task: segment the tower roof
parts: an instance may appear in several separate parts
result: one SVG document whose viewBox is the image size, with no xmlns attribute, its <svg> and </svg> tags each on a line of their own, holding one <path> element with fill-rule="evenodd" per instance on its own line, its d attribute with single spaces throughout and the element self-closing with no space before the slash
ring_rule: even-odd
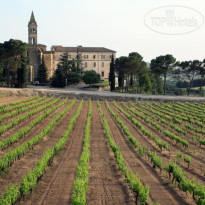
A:
<svg viewBox="0 0 205 205">
<path fill-rule="evenodd" d="M 29 25 L 32 24 L 32 23 L 37 25 L 37 23 L 36 23 L 33 11 L 32 12 L 30 20 Z"/>
</svg>

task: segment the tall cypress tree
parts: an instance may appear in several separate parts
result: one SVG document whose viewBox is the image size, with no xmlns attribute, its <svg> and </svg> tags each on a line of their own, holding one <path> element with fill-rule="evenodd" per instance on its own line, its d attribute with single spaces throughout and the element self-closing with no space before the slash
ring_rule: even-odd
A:
<svg viewBox="0 0 205 205">
<path fill-rule="evenodd" d="M 112 92 L 115 88 L 115 70 L 114 57 L 112 53 L 112 56 L 110 66 L 109 80 L 110 84 L 110 91 Z"/>
<path fill-rule="evenodd" d="M 42 62 L 38 70 L 38 73 L 37 78 L 40 84 L 41 83 L 46 83 L 47 81 L 47 69 L 45 64 L 44 57 L 42 58 Z"/>
<path fill-rule="evenodd" d="M 25 62 L 25 57 L 21 56 L 21 62 L 19 67 L 17 71 L 18 87 L 20 88 L 24 88 L 26 87 L 27 77 L 28 70 Z"/>
</svg>

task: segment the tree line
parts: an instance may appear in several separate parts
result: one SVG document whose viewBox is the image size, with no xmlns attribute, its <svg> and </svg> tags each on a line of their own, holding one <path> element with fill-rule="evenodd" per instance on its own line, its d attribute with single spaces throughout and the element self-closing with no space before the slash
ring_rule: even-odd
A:
<svg viewBox="0 0 205 205">
<path fill-rule="evenodd" d="M 145 62 L 140 54 L 136 52 L 132 52 L 127 56 L 123 56 L 116 59 L 114 63 L 112 61 L 110 68 L 110 75 L 109 80 L 112 85 L 115 81 L 111 74 L 114 67 L 114 72 L 118 78 L 118 88 L 111 86 L 111 91 L 117 90 L 123 92 L 143 93 L 154 94 L 166 94 L 167 88 L 167 78 L 171 79 L 176 79 L 179 81 L 185 81 L 187 85 L 187 94 L 189 95 L 192 87 L 196 79 L 200 88 L 200 94 L 202 91 L 202 86 L 204 85 L 205 77 L 205 60 L 201 61 L 197 60 L 189 61 L 178 61 L 171 54 L 163 55 L 159 56 L 154 59 L 152 59 L 150 65 Z"/>
<path fill-rule="evenodd" d="M 53 76 L 48 80 L 48 71 L 43 56 L 41 60 L 37 74 L 36 81 L 43 85 L 48 83 L 54 87 L 64 87 L 70 84 L 77 84 L 81 81 L 83 81 L 87 84 L 94 84 L 100 82 L 100 75 L 93 71 L 88 71 L 84 72 L 84 66 L 80 55 L 78 53 L 76 59 L 69 59 L 69 53 L 63 53 L 60 58 L 57 67 Z M 29 71 L 28 65 L 27 52 L 27 44 L 19 40 L 10 39 L 9 41 L 5 41 L 4 43 L 0 43 L 0 82 L 5 81 L 7 87 L 13 86 L 21 88 L 25 88 L 27 84 Z"/>
<path fill-rule="evenodd" d="M 159 94 L 167 94 L 167 79 L 177 79 L 176 87 L 183 87 L 186 83 L 187 94 L 189 95 L 192 87 L 197 84 L 200 89 L 200 94 L 202 91 L 202 86 L 204 86 L 205 78 L 205 59 L 202 61 L 198 60 L 182 61 L 178 61 L 170 54 L 159 56 L 151 60 L 150 64 L 146 63 L 141 55 L 135 51 L 126 56 L 122 56 L 116 59 L 112 56 L 110 67 L 109 81 L 110 83 L 111 91 L 129 92 L 136 93 Z M 14 84 L 18 87 L 25 88 L 27 83 L 29 70 L 27 66 L 28 65 L 27 52 L 27 44 L 19 40 L 10 39 L 10 40 L 0 44 L 0 81 L 5 81 L 8 87 L 9 85 Z M 47 83 L 49 81 L 52 86 L 57 87 L 64 87 L 70 84 L 77 84 L 81 81 L 83 81 L 87 84 L 94 84 L 100 82 L 100 75 L 93 71 L 84 71 L 84 65 L 80 55 L 78 53 L 76 59 L 69 59 L 69 53 L 64 53 L 59 60 L 57 67 L 53 76 L 48 80 L 47 69 L 43 58 L 42 58 L 38 73 L 37 80 L 41 83 Z M 118 82 L 118 86 L 115 86 L 115 80 L 117 76 Z M 185 84 L 182 86 L 182 81 Z"/>
</svg>

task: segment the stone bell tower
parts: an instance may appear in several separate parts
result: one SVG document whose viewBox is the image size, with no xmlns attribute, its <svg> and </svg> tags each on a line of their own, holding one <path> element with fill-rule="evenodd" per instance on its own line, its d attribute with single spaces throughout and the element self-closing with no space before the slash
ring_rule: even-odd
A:
<svg viewBox="0 0 205 205">
<path fill-rule="evenodd" d="M 33 10 L 32 12 L 29 23 L 28 24 L 28 36 L 27 53 L 28 65 L 30 69 L 29 70 L 29 81 L 33 81 L 37 80 L 37 75 L 39 67 L 42 61 L 43 52 L 46 51 L 46 46 L 42 44 L 38 44 L 37 33 L 37 24 L 34 15 Z"/>
<path fill-rule="evenodd" d="M 36 23 L 33 11 L 32 10 L 31 19 L 30 17 L 30 22 L 28 24 L 28 44 L 31 45 L 37 45 L 38 41 L 37 43 L 37 23 Z"/>
</svg>

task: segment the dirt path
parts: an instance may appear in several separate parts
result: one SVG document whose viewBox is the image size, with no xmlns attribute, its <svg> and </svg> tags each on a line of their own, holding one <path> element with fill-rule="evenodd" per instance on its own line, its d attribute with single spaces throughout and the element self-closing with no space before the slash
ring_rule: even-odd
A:
<svg viewBox="0 0 205 205">
<path fill-rule="evenodd" d="M 40 143 L 35 146 L 34 146 L 33 150 L 30 150 L 25 153 L 25 155 L 15 162 L 14 163 L 9 169 L 9 173 L 6 174 L 0 177 L 0 198 L 4 192 L 6 187 L 8 187 L 13 183 L 19 183 L 22 179 L 28 172 L 30 170 L 34 167 L 35 163 L 39 160 L 48 147 L 49 148 L 50 148 L 54 146 L 54 145 L 60 137 L 64 132 L 67 127 L 66 128 L 68 121 L 64 119 L 70 119 L 70 117 L 74 114 L 76 110 L 75 109 L 71 109 L 63 118 L 61 118 L 52 131 L 45 137 L 43 139 Z M 56 115 L 61 111 L 64 109 L 62 107 L 55 111 Z"/>
<path fill-rule="evenodd" d="M 118 169 L 112 152 L 109 147 L 109 145 L 106 138 L 101 120 L 96 103 L 93 101 L 93 112 L 91 124 L 91 137 L 90 146 L 91 150 L 90 163 L 90 167 L 88 184 L 87 199 L 87 204 L 92 205 L 113 204 L 113 205 L 135 204 L 135 198 L 127 183 L 125 182 L 122 173 Z"/>
<path fill-rule="evenodd" d="M 76 124 L 71 132 L 67 143 L 64 149 L 60 152 L 58 156 L 54 157 L 53 164 L 49 167 L 39 183 L 36 190 L 32 193 L 31 197 L 29 197 L 24 201 L 19 204 L 28 205 L 43 205 L 41 204 L 64 205 L 71 204 L 71 200 L 72 194 L 73 183 L 75 176 L 76 169 L 78 162 L 82 149 L 82 142 L 84 134 L 85 123 L 87 118 L 88 106 L 88 102 L 84 102 L 83 108 L 78 119 Z M 63 119 L 66 123 L 66 129 L 70 118 Z"/>
<path fill-rule="evenodd" d="M 171 205 L 171 204 L 175 205 L 180 204 L 194 204 L 193 200 L 184 193 L 180 191 L 176 188 L 166 182 L 166 178 L 159 172 L 152 168 L 152 166 L 143 158 L 139 158 L 138 155 L 134 149 L 130 146 L 122 132 L 114 120 L 110 115 L 105 107 L 105 105 L 103 105 L 103 111 L 105 115 L 109 122 L 109 124 L 111 128 L 113 136 L 121 151 L 124 157 L 129 168 L 139 175 L 143 183 L 150 186 L 150 201 L 151 203 L 158 202 L 161 204 L 167 204 Z M 120 117 L 122 119 L 121 113 L 117 112 L 111 104 L 110 105 L 111 107 Z M 135 137 L 139 138 L 137 131 L 133 133 L 133 130 L 130 130 Z M 130 126 L 123 118 L 125 125 L 127 125 L 130 129 Z"/>
</svg>

